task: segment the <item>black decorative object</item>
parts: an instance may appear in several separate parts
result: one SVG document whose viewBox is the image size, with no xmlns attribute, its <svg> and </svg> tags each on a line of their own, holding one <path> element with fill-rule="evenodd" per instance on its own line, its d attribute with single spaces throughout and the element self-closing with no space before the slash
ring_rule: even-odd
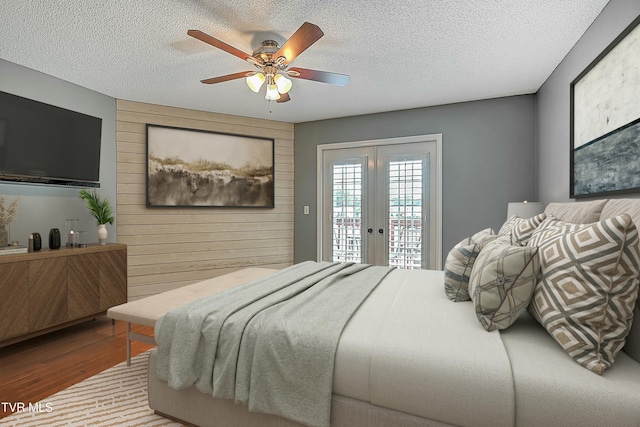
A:
<svg viewBox="0 0 640 427">
<path fill-rule="evenodd" d="M 49 238 L 49 249 L 59 249 L 61 244 L 61 237 L 59 229 L 55 228 L 50 229 Z"/>
<path fill-rule="evenodd" d="M 37 233 L 32 233 L 33 237 L 33 251 L 37 251 L 41 250 L 42 245 L 41 238 L 40 234 L 36 232 Z"/>
</svg>

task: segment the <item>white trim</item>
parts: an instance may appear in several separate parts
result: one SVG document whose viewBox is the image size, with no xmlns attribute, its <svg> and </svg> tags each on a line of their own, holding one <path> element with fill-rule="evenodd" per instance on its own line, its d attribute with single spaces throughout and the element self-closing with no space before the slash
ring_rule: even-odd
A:
<svg viewBox="0 0 640 427">
<path fill-rule="evenodd" d="M 317 240 L 317 260 L 322 260 L 322 210 L 323 184 L 322 179 L 323 155 L 324 151 L 349 148 L 357 148 L 371 146 L 399 144 L 423 142 L 436 142 L 436 181 L 435 185 L 436 189 L 436 231 L 435 235 L 436 243 L 436 265 L 440 270 L 442 267 L 442 157 L 442 133 L 435 134 L 419 135 L 403 137 L 335 143 L 321 144 L 317 146 L 317 169 L 316 173 L 317 189 L 317 228 L 316 232 Z"/>
</svg>

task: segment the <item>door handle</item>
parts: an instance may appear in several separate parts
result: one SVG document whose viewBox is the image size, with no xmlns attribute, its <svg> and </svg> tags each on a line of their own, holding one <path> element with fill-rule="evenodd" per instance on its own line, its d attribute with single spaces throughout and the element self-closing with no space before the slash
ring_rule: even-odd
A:
<svg viewBox="0 0 640 427">
<path fill-rule="evenodd" d="M 379 234 L 383 234 L 384 232 L 385 231 L 381 228 L 379 229 L 378 230 Z"/>
<path fill-rule="evenodd" d="M 373 233 L 373 228 L 369 227 L 367 230 L 367 231 L 369 234 Z"/>
</svg>

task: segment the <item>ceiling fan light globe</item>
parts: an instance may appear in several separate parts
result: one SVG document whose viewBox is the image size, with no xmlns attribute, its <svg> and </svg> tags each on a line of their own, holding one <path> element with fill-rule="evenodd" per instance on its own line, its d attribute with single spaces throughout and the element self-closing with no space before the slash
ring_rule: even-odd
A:
<svg viewBox="0 0 640 427">
<path fill-rule="evenodd" d="M 246 82 L 248 86 L 252 91 L 257 93 L 260 89 L 265 80 L 265 76 L 261 73 L 256 73 L 251 76 L 247 77 L 246 78 Z"/>
<path fill-rule="evenodd" d="M 282 94 L 287 93 L 288 93 L 292 86 L 292 82 L 289 78 L 288 80 L 284 75 L 278 74 L 273 78 L 278 89 L 278 92 Z"/>
<path fill-rule="evenodd" d="M 280 97 L 280 93 L 279 93 L 276 85 L 274 84 L 268 84 L 267 87 L 265 98 L 270 101 L 274 101 L 279 99 Z"/>
</svg>

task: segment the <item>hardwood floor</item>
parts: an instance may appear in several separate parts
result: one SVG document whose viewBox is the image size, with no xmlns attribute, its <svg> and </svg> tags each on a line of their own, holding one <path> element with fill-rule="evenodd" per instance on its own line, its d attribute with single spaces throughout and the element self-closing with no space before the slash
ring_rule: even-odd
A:
<svg viewBox="0 0 640 427">
<path fill-rule="evenodd" d="M 34 403 L 117 364 L 126 360 L 126 323 L 117 321 L 114 326 L 111 320 L 102 315 L 94 320 L 5 347 L 0 349 L 0 402 L 15 402 Z M 132 342 L 132 357 L 154 346 L 137 342 Z M 132 325 L 133 331 L 151 335 L 154 328 Z M 10 415 L 9 405 L 0 405 L 0 419 Z"/>
</svg>

